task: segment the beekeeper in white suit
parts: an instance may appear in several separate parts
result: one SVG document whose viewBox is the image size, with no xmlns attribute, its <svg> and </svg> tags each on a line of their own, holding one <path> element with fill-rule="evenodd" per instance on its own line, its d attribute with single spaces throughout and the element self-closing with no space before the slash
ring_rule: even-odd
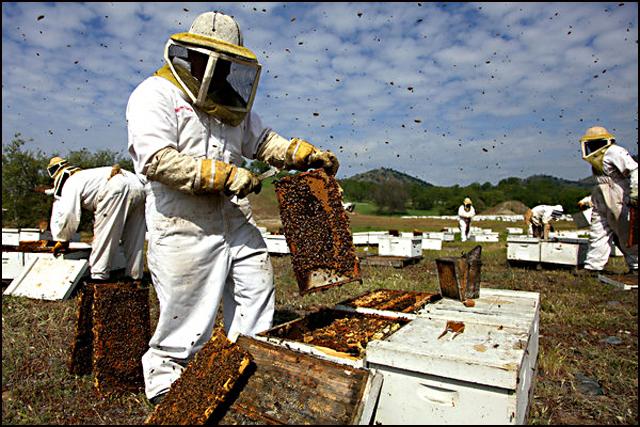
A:
<svg viewBox="0 0 640 427">
<path fill-rule="evenodd" d="M 588 129 L 584 136 L 580 139 L 583 159 L 590 163 L 596 182 L 591 195 L 591 202 L 593 207 L 591 219 L 589 247 L 585 264 L 585 270 L 595 273 L 604 269 L 611 251 L 611 243 L 617 241 L 629 268 L 629 273 L 637 275 L 638 265 L 638 244 L 628 247 L 630 206 L 638 207 L 638 165 L 625 148 L 615 144 L 615 136 L 609 133 L 604 127 L 595 126 Z"/>
<path fill-rule="evenodd" d="M 142 359 L 147 398 L 155 405 L 161 400 L 191 358 L 210 339 L 219 304 L 222 298 L 225 332 L 232 341 L 240 334 L 253 335 L 271 327 L 274 309 L 274 290 L 272 266 L 265 243 L 254 221 L 246 195 L 260 190 L 261 183 L 249 170 L 240 167 L 244 158 L 261 160 L 279 168 L 303 170 L 322 168 L 334 176 L 340 163 L 332 152 L 320 150 L 302 139 L 285 139 L 265 125 L 251 108 L 257 88 L 261 67 L 254 53 L 245 47 L 238 23 L 230 16 L 217 12 L 208 12 L 197 16 L 188 32 L 171 35 L 165 46 L 165 65 L 139 85 L 130 96 L 127 108 L 129 147 L 136 171 L 146 182 L 146 219 L 149 236 L 148 263 L 160 305 L 159 320 L 148 350 Z"/>
<path fill-rule="evenodd" d="M 541 238 L 545 241 L 549 239 L 549 234 L 552 229 L 551 223 L 559 220 L 562 216 L 564 211 L 562 205 L 538 205 L 533 208 L 527 210 L 524 214 L 525 227 L 528 228 L 528 234 L 534 237 Z"/>
<path fill-rule="evenodd" d="M 461 235 L 461 241 L 466 241 L 469 236 L 472 218 L 476 215 L 475 210 L 469 197 L 467 197 L 463 200 L 463 204 L 458 209 L 459 224 Z"/>
<path fill-rule="evenodd" d="M 94 213 L 94 221 L 92 247 L 89 259 L 91 278 L 95 280 L 109 280 L 115 258 L 121 241 L 126 261 L 124 275 L 134 279 L 143 279 L 143 256 L 145 233 L 144 208 L 144 192 L 142 184 L 136 175 L 117 166 L 92 168 L 84 170 L 71 165 L 63 158 L 53 157 L 50 161 L 47 169 L 50 176 L 54 181 L 53 194 L 54 198 L 50 223 L 52 237 L 55 242 L 54 255 L 67 247 L 80 222 L 82 208 Z"/>
</svg>

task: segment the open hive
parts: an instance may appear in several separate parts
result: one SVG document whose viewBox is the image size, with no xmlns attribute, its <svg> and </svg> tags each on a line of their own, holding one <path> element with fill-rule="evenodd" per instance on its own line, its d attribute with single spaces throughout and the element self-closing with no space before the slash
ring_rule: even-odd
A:
<svg viewBox="0 0 640 427">
<path fill-rule="evenodd" d="M 186 367 L 179 378 L 175 380 L 166 396 L 149 417 L 145 420 L 145 424 L 178 425 L 200 425 L 205 423 L 219 406 L 224 402 L 236 382 L 245 372 L 251 361 L 251 355 L 237 345 L 228 340 L 221 328 L 216 328 L 213 332 L 212 337 L 196 354 Z"/>
<path fill-rule="evenodd" d="M 354 281 L 361 281 L 359 266 L 347 215 L 342 205 L 342 197 L 337 181 L 319 169 L 285 177 L 275 182 L 275 188 L 280 208 L 280 214 L 284 232 L 292 257 L 292 264 L 301 295 Z"/>
<path fill-rule="evenodd" d="M 411 320 L 378 315 L 343 311 L 325 308 L 301 318 L 291 321 L 260 334 L 268 337 L 281 338 L 302 343 L 323 349 L 329 349 L 331 354 L 335 354 L 343 357 L 360 359 L 364 356 L 367 343 L 373 340 L 384 339 L 396 331 Z"/>
<path fill-rule="evenodd" d="M 67 365 L 71 373 L 81 375 L 93 372 L 93 381 L 97 393 L 103 397 L 128 391 L 137 392 L 141 390 L 144 384 L 141 361 L 142 355 L 147 351 L 150 334 L 149 288 L 138 281 L 122 281 L 110 283 L 94 283 L 86 282 L 78 297 L 78 304 L 76 333 Z"/>
<path fill-rule="evenodd" d="M 338 304 L 343 306 L 359 308 L 369 308 L 379 310 L 395 311 L 405 313 L 414 313 L 428 303 L 439 300 L 442 297 L 438 294 L 414 291 L 383 289 L 379 289 L 344 301 Z"/>
<path fill-rule="evenodd" d="M 369 371 L 338 364 L 248 337 L 240 336 L 236 343 L 251 355 L 252 361 L 247 372 L 236 384 L 224 403 L 211 416 L 209 423 L 221 424 L 278 425 L 303 425 L 307 424 L 326 425 L 336 424 L 341 425 L 356 424 L 360 421 L 368 394 Z"/>
</svg>

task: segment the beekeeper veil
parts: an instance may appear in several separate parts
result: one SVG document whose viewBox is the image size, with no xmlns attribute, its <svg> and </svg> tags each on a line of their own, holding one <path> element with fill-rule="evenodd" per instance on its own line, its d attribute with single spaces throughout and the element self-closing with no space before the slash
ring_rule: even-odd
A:
<svg viewBox="0 0 640 427">
<path fill-rule="evenodd" d="M 595 126 L 588 129 L 585 134 L 580 140 L 583 159 L 591 164 L 596 174 L 603 174 L 603 161 L 605 153 L 611 145 L 615 143 L 615 136 L 609 133 L 605 127 Z"/>
<path fill-rule="evenodd" d="M 217 12 L 208 12 L 200 15 L 195 19 L 188 32 L 173 34 L 166 43 L 164 57 L 171 76 L 162 75 L 162 69 L 157 73 L 163 77 L 167 78 L 183 90 L 198 108 L 228 124 L 235 126 L 239 125 L 251 108 L 258 84 L 261 67 L 254 53 L 243 46 L 243 39 L 237 22 L 230 16 Z"/>
</svg>

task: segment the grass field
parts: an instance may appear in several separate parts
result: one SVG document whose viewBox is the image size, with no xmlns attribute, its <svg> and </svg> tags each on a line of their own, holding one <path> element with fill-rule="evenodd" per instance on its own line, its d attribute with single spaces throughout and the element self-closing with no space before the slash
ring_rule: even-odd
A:
<svg viewBox="0 0 640 427">
<path fill-rule="evenodd" d="M 509 267 L 506 263 L 506 245 L 502 233 L 500 243 L 482 243 L 482 287 L 532 291 L 541 293 L 540 346 L 534 396 L 529 416 L 530 424 L 638 424 L 638 291 L 624 291 L 599 283 L 596 279 L 576 277 L 569 270 L 540 270 Z M 51 302 L 3 296 L 2 303 L 2 424 L 141 424 L 152 409 L 142 393 L 130 393 L 117 398 L 101 399 L 94 394 L 91 377 L 69 375 L 65 364 L 73 337 L 77 300 Z M 299 296 L 288 256 L 273 258 L 276 288 L 276 323 L 281 323 L 324 306 L 330 306 L 344 299 L 378 288 L 435 291 L 439 288 L 434 259 L 446 256 L 457 256 L 476 245 L 472 242 L 444 242 L 443 251 L 424 251 L 424 257 L 419 263 L 401 269 L 362 266 L 363 284 L 349 284 L 322 292 Z M 438 230 L 444 226 L 455 226 L 454 221 L 432 220 L 408 220 L 352 215 L 351 220 L 354 229 Z M 478 222 L 473 225 L 504 232 L 505 228 L 515 224 Z M 622 258 L 612 258 L 607 268 L 625 271 Z M 157 301 L 151 293 L 152 325 L 157 318 Z M 598 384 L 591 388 L 586 387 L 587 378 Z M 571 228 L 571 224 L 560 224 L 558 228 Z"/>
</svg>

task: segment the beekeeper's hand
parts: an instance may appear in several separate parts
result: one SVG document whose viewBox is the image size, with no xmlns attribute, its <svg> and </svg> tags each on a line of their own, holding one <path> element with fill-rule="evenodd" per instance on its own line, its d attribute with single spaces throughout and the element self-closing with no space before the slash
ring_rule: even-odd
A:
<svg viewBox="0 0 640 427">
<path fill-rule="evenodd" d="M 253 192 L 257 195 L 261 190 L 261 181 L 253 173 L 246 169 L 233 166 L 233 170 L 229 174 L 228 178 L 225 184 L 224 193 L 230 196 L 235 195 L 242 198 Z"/>
<path fill-rule="evenodd" d="M 68 242 L 60 241 L 56 241 L 53 248 L 53 255 L 56 257 L 61 256 L 62 252 L 68 249 L 69 244 Z"/>
<path fill-rule="evenodd" d="M 334 175 L 337 173 L 339 166 L 338 158 L 330 151 L 321 151 L 313 145 L 306 141 L 297 138 L 293 138 L 287 150 L 286 156 L 285 167 L 305 171 L 314 168 L 323 168 L 327 174 Z"/>
</svg>

